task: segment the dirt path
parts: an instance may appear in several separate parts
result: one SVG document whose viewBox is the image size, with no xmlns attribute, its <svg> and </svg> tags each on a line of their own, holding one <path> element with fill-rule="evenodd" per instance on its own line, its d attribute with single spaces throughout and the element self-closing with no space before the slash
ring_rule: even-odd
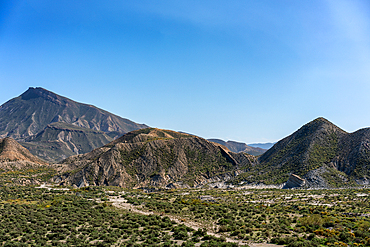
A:
<svg viewBox="0 0 370 247">
<path fill-rule="evenodd" d="M 155 214 L 160 215 L 156 213 L 145 211 L 140 209 L 140 205 L 139 207 L 134 206 L 131 204 L 127 203 L 125 199 L 121 198 L 113 197 L 109 197 L 109 201 L 112 202 L 112 206 L 119 208 L 125 209 L 136 213 L 147 215 Z M 200 229 L 198 228 L 203 228 L 201 224 L 196 222 L 192 222 L 187 220 L 185 221 L 178 217 L 170 215 L 162 214 L 160 214 L 161 218 L 166 216 L 170 218 L 172 220 L 179 224 L 183 224 L 196 230 Z M 238 243 L 239 245 L 243 245 L 248 246 L 248 245 L 245 241 L 241 240 L 236 240 L 229 238 L 225 237 L 226 241 L 229 242 Z M 207 234 L 213 236 L 220 238 L 225 236 L 220 235 L 213 232 L 207 231 Z"/>
<path fill-rule="evenodd" d="M 168 217 L 172 220 L 179 224 L 183 224 L 196 230 L 200 228 L 207 229 L 201 223 L 189 221 L 188 220 L 184 221 L 181 217 L 177 217 L 172 215 L 160 214 L 154 212 L 141 210 L 141 206 L 135 206 L 131 204 L 127 203 L 126 199 L 115 196 L 108 196 L 109 200 L 112 204 L 112 206 L 130 211 L 136 213 L 146 215 L 150 215 L 154 214 L 159 215 L 162 217 Z M 227 242 L 232 242 L 242 246 L 257 247 L 280 247 L 281 245 L 268 244 L 264 243 L 248 243 L 243 240 L 237 240 L 229 238 L 224 236 L 207 230 L 207 234 L 219 238 L 224 237 Z M 43 185 L 35 188 L 45 188 L 49 190 L 53 189 L 54 190 L 70 190 L 66 188 L 53 188 L 50 186 L 45 184 L 41 184 Z M 200 244 L 199 242 L 194 246 L 199 246 Z M 101 202 L 100 199 L 96 201 Z"/>
<path fill-rule="evenodd" d="M 114 196 L 110 196 L 108 201 L 112 202 L 112 206 L 119 208 L 125 209 L 135 213 L 137 213 L 145 215 L 149 215 L 154 214 L 159 215 L 162 217 L 168 216 L 167 217 L 179 224 L 183 224 L 196 230 L 200 228 L 205 228 L 199 223 L 186 220 L 186 222 L 179 217 L 163 214 L 159 214 L 149 211 L 145 211 L 141 209 L 140 210 L 141 206 L 135 206 L 131 204 L 127 203 L 127 201 L 123 198 L 119 198 Z M 207 234 L 218 238 L 225 237 L 226 241 L 236 243 L 240 245 L 254 247 L 277 247 L 280 245 L 266 244 L 261 244 L 247 243 L 246 241 L 242 240 L 237 240 L 229 238 L 213 232 L 207 230 Z"/>
</svg>

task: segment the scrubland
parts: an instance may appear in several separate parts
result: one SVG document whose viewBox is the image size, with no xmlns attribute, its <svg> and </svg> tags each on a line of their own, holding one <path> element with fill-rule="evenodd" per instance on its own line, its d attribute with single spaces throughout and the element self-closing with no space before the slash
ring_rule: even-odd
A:
<svg viewBox="0 0 370 247">
<path fill-rule="evenodd" d="M 183 190 L 158 190 L 154 189 L 140 190 L 129 190 L 116 187 L 88 187 L 79 189 L 55 187 L 54 189 L 31 186 L 2 186 L 0 190 L 0 244 L 4 246 L 172 246 L 228 246 L 247 245 L 255 243 L 270 243 L 283 246 L 370 246 L 370 189 L 298 190 L 262 189 L 225 190 L 221 189 Z"/>
</svg>

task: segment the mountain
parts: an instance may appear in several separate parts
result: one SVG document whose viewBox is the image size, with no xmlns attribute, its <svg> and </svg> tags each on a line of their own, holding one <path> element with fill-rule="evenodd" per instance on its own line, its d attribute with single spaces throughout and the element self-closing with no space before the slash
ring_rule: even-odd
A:
<svg viewBox="0 0 370 247">
<path fill-rule="evenodd" d="M 244 143 L 237 142 L 233 141 L 228 141 L 226 142 L 220 139 L 208 139 L 208 141 L 214 142 L 222 145 L 226 147 L 231 151 L 236 153 L 240 152 L 244 152 L 249 154 L 257 156 L 262 154 L 267 151 L 265 149 L 252 147 Z"/>
<path fill-rule="evenodd" d="M 242 153 L 234 153 L 222 146 L 199 137 L 174 131 L 151 128 L 147 128 L 130 132 L 102 147 L 85 154 L 69 157 L 57 166 L 61 175 L 55 178 L 54 181 L 62 184 L 79 186 L 94 185 L 109 185 L 125 187 L 136 187 L 151 186 L 172 188 L 173 187 L 188 187 L 199 186 L 209 183 L 228 180 L 254 165 L 257 160 L 254 156 Z"/>
<path fill-rule="evenodd" d="M 94 106 L 76 102 L 39 87 L 35 88 L 31 87 L 20 96 L 12 99 L 0 106 L 0 137 L 11 137 L 19 141 L 35 155 L 52 163 L 60 161 L 72 155 L 85 153 L 102 146 L 130 131 L 149 127 L 143 124 L 138 124 L 105 111 Z"/>
<path fill-rule="evenodd" d="M 335 187 L 349 185 L 354 185 L 360 183 L 369 183 L 370 175 L 370 128 L 360 130 L 353 133 L 347 133 L 324 118 L 318 118 L 303 126 L 294 133 L 278 142 L 270 149 L 259 158 L 258 163 L 254 168 L 246 173 L 239 176 L 234 182 L 245 181 L 254 182 L 258 181 L 268 184 L 278 184 L 287 181 L 290 174 L 295 174 L 306 180 L 306 186 L 311 187 Z"/>
<path fill-rule="evenodd" d="M 276 142 L 272 143 L 257 143 L 247 144 L 248 146 L 257 148 L 261 148 L 267 150 L 271 148 Z"/>
<path fill-rule="evenodd" d="M 37 134 L 26 138 L 25 142 L 19 142 L 34 154 L 52 163 L 60 161 L 70 156 L 78 154 L 86 153 L 94 149 L 102 146 L 114 140 L 104 132 L 86 128 L 78 127 L 78 126 L 61 122 L 55 122 L 46 126 L 46 128 Z"/>
<path fill-rule="evenodd" d="M 37 134 L 45 129 L 48 124 L 55 122 L 62 122 L 107 133 L 116 135 L 121 132 L 121 135 L 130 131 L 148 127 L 143 124 L 138 124 L 105 111 L 94 106 L 76 102 L 39 87 L 34 88 L 30 87 L 27 91 L 17 97 L 12 99 L 0 106 L 0 138 L 7 137 L 11 137 L 17 140 L 23 141 L 29 137 Z"/>
</svg>

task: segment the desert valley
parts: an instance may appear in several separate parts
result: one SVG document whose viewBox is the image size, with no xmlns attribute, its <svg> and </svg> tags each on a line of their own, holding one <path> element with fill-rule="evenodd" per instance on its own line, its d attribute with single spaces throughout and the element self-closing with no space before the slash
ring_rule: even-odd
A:
<svg viewBox="0 0 370 247">
<path fill-rule="evenodd" d="M 370 127 L 349 133 L 322 117 L 313 120 L 267 149 L 241 143 L 216 139 L 207 139 L 182 132 L 155 128 L 126 119 L 91 105 L 79 103 L 42 88 L 31 88 L 0 106 L 0 205 L 1 223 L 0 244 L 6 246 L 231 246 L 370 246 L 370 200 Z"/>
</svg>

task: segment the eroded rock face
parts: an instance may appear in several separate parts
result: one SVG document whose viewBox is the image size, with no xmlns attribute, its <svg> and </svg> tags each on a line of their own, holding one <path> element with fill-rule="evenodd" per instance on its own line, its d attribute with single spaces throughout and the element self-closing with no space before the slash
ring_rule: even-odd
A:
<svg viewBox="0 0 370 247">
<path fill-rule="evenodd" d="M 21 161 L 38 164 L 41 165 L 46 165 L 47 163 L 38 158 L 34 156 L 25 148 L 18 143 L 18 142 L 11 138 L 7 137 L 7 138 L 0 139 L 0 163 L 12 162 Z"/>
<path fill-rule="evenodd" d="M 330 187 L 327 182 L 323 176 L 323 174 L 328 173 L 330 172 L 328 167 L 324 165 L 324 166 L 321 167 L 311 171 L 307 173 L 304 177 L 306 181 L 306 186 L 312 188 L 328 188 Z"/>
<path fill-rule="evenodd" d="M 37 185 L 41 183 L 42 179 L 39 175 L 42 173 L 51 172 L 52 170 L 50 166 L 45 162 L 34 156 L 25 148 L 21 146 L 18 142 L 11 138 L 7 137 L 7 138 L 0 139 L 0 182 L 1 186 L 6 184 L 17 185 Z M 12 172 L 13 175 L 9 176 L 9 172 Z M 34 172 L 40 171 L 42 172 L 38 174 Z"/>
<path fill-rule="evenodd" d="M 305 185 L 305 179 L 303 179 L 300 177 L 294 174 L 291 174 L 288 179 L 288 180 L 284 186 L 283 189 L 287 189 L 301 187 Z"/>
<path fill-rule="evenodd" d="M 74 125 L 61 122 L 56 122 L 51 124 L 50 124 L 43 130 L 36 135 L 27 138 L 25 142 L 20 142 L 23 146 L 30 150 L 31 153 L 52 163 L 60 162 L 70 156 L 89 152 L 94 149 L 102 146 L 114 140 L 104 132 L 80 127 Z"/>
</svg>

